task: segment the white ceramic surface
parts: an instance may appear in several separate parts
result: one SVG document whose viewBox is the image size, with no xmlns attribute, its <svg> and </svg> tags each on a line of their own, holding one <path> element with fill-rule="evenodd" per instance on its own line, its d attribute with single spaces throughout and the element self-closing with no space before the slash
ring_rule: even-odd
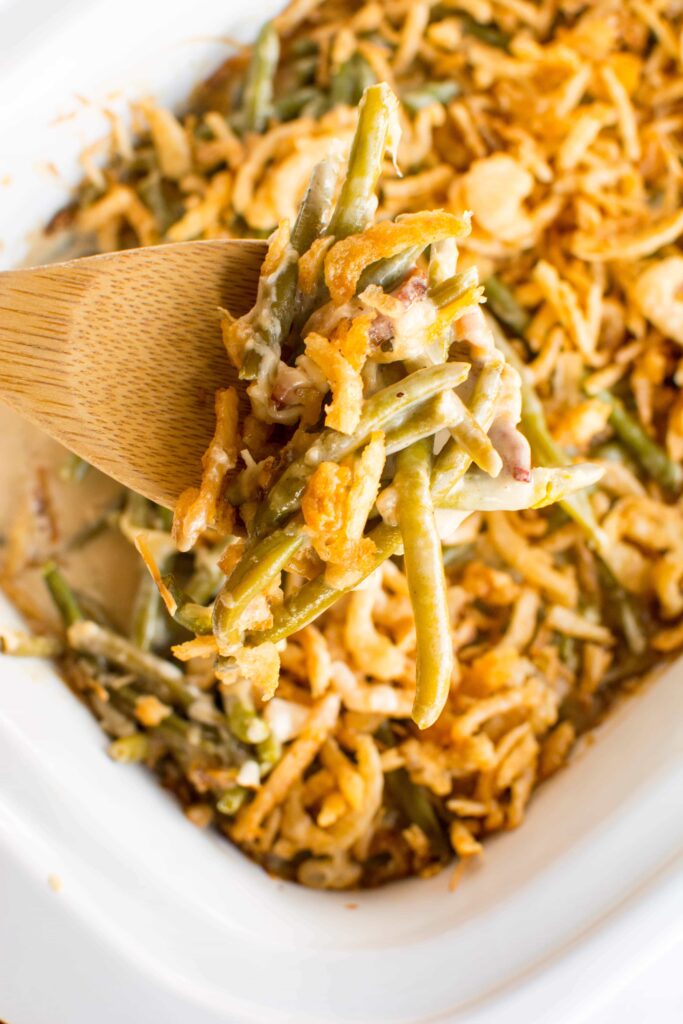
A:
<svg viewBox="0 0 683 1024">
<path fill-rule="evenodd" d="M 0 658 L 0 1016 L 13 1024 L 237 1024 L 465 1021 L 469 1024 L 562 1023 L 589 1019 L 627 980 L 635 966 L 680 942 L 683 905 L 683 690 L 679 666 L 616 711 L 593 745 L 537 795 L 523 828 L 489 842 L 483 867 L 472 871 L 454 896 L 447 892 L 447 875 L 362 894 L 320 894 L 272 881 L 218 837 L 196 831 L 144 770 L 115 765 L 104 755 L 105 738 L 47 665 Z M 0 9 L 0 182 L 0 234 L 6 266 L 24 258 L 27 234 L 59 206 L 67 183 L 76 179 L 79 149 L 106 130 L 97 103 L 122 104 L 121 88 L 130 96 L 151 92 L 173 103 L 227 52 L 221 34 L 250 36 L 264 15 L 281 4 L 251 0 L 146 1 L 5 2 Z M 0 624 L 11 622 L 13 611 L 0 603 Z M 61 879 L 61 892 L 50 889 L 48 875 Z M 59 179 L 44 166 L 49 159 L 59 169 Z"/>
</svg>

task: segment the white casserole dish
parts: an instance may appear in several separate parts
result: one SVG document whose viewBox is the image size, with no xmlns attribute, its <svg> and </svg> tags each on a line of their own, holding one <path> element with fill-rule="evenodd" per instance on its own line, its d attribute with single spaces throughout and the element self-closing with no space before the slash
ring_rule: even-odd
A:
<svg viewBox="0 0 683 1024">
<path fill-rule="evenodd" d="M 13 1024 L 115 1024 L 189 1024 L 455 1021 L 556 1023 L 593 1019 L 635 968 L 683 939 L 683 691 L 680 665 L 619 707 L 593 743 L 535 797 L 522 830 L 489 841 L 483 867 L 469 872 L 455 895 L 447 893 L 448 874 L 368 893 L 320 894 L 271 880 L 222 839 L 196 831 L 146 772 L 109 762 L 102 733 L 48 665 L 0 659 L 0 1017 Z M 98 103 L 123 108 L 122 86 L 129 97 L 151 92 L 172 104 L 227 53 L 222 34 L 250 38 L 265 15 L 281 6 L 281 0 L 164 0 L 62 0 L 0 0 L 0 182 L 0 253 L 0 265 L 9 266 L 25 258 L 28 236 L 64 201 L 67 185 L 78 179 L 77 153 L 107 128 Z M 1 603 L 0 626 L 14 621 L 13 610 Z M 48 876 L 61 880 L 59 893 L 48 885 Z M 60 177 L 46 171 L 46 161 L 54 163 Z"/>
</svg>

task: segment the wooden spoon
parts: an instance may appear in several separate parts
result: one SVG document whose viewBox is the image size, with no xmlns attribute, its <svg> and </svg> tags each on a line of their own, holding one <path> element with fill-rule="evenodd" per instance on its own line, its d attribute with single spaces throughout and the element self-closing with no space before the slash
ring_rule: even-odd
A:
<svg viewBox="0 0 683 1024">
<path fill-rule="evenodd" d="M 219 306 L 239 317 L 252 307 L 266 243 L 248 240 L 213 240 L 164 245 L 88 257 L 52 265 L 0 273 L 0 399 L 47 431 L 54 438 L 117 481 L 170 508 L 182 490 L 199 480 L 202 456 L 214 430 L 214 391 L 238 380 L 222 343 Z"/>
</svg>

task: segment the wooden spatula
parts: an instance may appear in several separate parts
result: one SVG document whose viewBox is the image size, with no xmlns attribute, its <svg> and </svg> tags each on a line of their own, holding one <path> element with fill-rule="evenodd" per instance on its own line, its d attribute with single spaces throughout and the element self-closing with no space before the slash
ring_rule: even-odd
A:
<svg viewBox="0 0 683 1024">
<path fill-rule="evenodd" d="M 181 491 L 199 479 L 201 458 L 214 429 L 214 392 L 218 387 L 236 383 L 236 371 L 229 363 L 222 343 L 219 306 L 239 317 L 252 306 L 266 243 L 246 240 L 220 240 L 180 243 L 88 257 L 64 263 L 0 273 L 0 398 L 90 463 L 140 493 L 171 508 Z"/>
</svg>

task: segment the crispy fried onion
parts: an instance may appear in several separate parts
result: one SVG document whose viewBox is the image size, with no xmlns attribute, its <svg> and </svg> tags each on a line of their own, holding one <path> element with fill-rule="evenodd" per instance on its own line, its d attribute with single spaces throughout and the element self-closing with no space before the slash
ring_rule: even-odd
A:
<svg viewBox="0 0 683 1024">
<path fill-rule="evenodd" d="M 470 231 L 470 214 L 457 215 L 443 211 L 433 211 L 424 213 L 408 214 L 394 221 L 381 222 L 372 226 L 359 235 L 353 235 L 336 243 L 325 257 L 325 279 L 334 303 L 341 304 L 352 298 L 363 270 L 377 260 L 391 257 L 414 246 L 425 246 L 449 237 L 464 238 Z"/>
</svg>

